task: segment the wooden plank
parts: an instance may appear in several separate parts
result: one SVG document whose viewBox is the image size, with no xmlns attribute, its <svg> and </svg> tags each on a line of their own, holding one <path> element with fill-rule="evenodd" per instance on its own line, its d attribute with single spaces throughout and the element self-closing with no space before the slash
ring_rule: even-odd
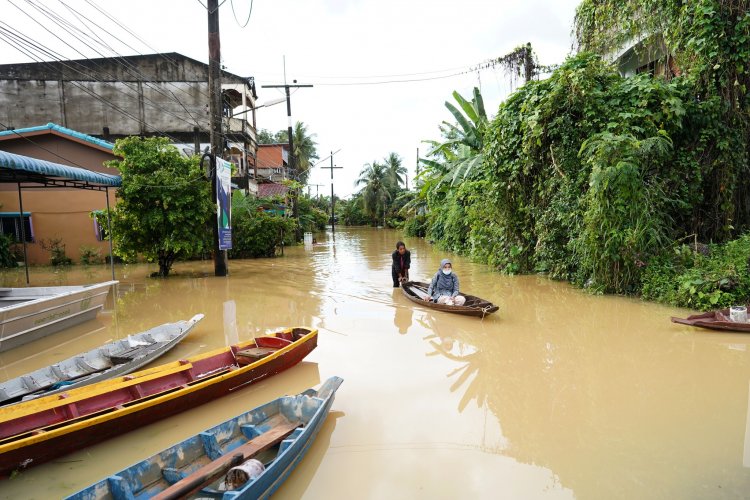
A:
<svg viewBox="0 0 750 500">
<path fill-rule="evenodd" d="M 206 465 L 171 486 L 152 498 L 154 500 L 162 500 L 182 498 L 196 492 L 225 474 L 231 467 L 255 457 L 262 452 L 281 442 L 297 428 L 302 422 L 291 422 L 275 427 Z"/>
</svg>

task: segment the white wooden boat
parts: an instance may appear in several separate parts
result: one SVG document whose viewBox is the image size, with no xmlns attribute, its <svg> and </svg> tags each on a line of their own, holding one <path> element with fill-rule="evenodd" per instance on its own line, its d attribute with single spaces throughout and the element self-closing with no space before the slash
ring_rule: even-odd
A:
<svg viewBox="0 0 750 500">
<path fill-rule="evenodd" d="M 10 288 L 0 288 L 0 353 L 94 318 L 102 310 L 109 290 L 117 281 L 109 281 L 92 285 L 49 287 Z"/>
<path fill-rule="evenodd" d="M 5 382 L 0 383 L 0 405 L 5 405 L 52 394 L 130 373 L 144 366 L 167 352 L 183 340 L 199 321 L 203 319 L 204 314 L 198 314 L 189 320 L 163 324 L 144 332 L 115 341 Z"/>
</svg>

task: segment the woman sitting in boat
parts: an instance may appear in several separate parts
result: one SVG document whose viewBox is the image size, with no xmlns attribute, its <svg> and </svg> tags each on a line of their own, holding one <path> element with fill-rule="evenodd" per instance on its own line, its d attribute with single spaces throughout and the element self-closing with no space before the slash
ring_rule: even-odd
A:
<svg viewBox="0 0 750 500">
<path fill-rule="evenodd" d="M 459 294 L 459 280 L 456 274 L 452 270 L 452 262 L 448 259 L 442 259 L 440 268 L 433 278 L 427 291 L 426 301 L 434 301 L 439 304 L 463 306 L 467 298 Z"/>
</svg>

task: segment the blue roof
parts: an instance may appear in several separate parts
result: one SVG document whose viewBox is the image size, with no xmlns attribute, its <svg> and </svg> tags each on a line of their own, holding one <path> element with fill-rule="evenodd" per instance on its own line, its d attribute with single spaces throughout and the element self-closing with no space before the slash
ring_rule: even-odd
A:
<svg viewBox="0 0 750 500">
<path fill-rule="evenodd" d="M 117 175 L 104 174 L 82 168 L 69 166 L 2 151 L 0 151 L 0 172 L 7 169 L 14 171 L 21 182 L 39 182 L 45 179 L 62 182 L 73 181 L 70 185 L 79 187 L 88 186 L 98 186 L 117 187 L 121 186 L 121 177 Z M 31 174 L 27 179 L 22 178 L 23 173 Z M 16 182 L 8 178 L 7 182 Z M 7 178 L 3 174 L 0 178 Z"/>
<path fill-rule="evenodd" d="M 47 130 L 54 131 L 58 133 L 111 151 L 114 146 L 114 144 L 80 132 L 50 122 L 45 125 L 4 131 L 0 132 L 0 138 L 10 136 L 15 136 L 22 135 L 26 133 L 42 132 Z"/>
</svg>

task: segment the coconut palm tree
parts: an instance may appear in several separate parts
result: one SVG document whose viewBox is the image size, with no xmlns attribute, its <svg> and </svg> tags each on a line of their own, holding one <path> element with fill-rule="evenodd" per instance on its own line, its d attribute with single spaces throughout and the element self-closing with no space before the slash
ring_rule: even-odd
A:
<svg viewBox="0 0 750 500">
<path fill-rule="evenodd" d="M 317 151 L 317 143 L 314 139 L 316 134 L 310 134 L 305 123 L 297 121 L 292 132 L 293 136 L 293 140 L 295 163 L 297 175 L 296 180 L 299 180 L 303 185 L 306 184 L 310 174 L 310 169 L 313 161 L 319 158 Z M 288 132 L 284 130 L 277 132 L 275 137 L 276 141 L 281 143 L 288 142 Z"/>
<path fill-rule="evenodd" d="M 388 169 L 384 165 L 375 161 L 370 164 L 365 164 L 354 186 L 363 186 L 359 193 L 362 197 L 363 209 L 374 225 L 375 225 L 384 218 L 388 202 L 391 198 L 390 187 L 390 181 Z"/>
<path fill-rule="evenodd" d="M 392 194 L 394 194 L 401 188 L 402 184 L 405 184 L 405 176 L 407 172 L 406 167 L 402 166 L 402 159 L 396 152 L 391 152 L 384 160 L 384 165 L 387 171 L 392 190 Z"/>
</svg>

